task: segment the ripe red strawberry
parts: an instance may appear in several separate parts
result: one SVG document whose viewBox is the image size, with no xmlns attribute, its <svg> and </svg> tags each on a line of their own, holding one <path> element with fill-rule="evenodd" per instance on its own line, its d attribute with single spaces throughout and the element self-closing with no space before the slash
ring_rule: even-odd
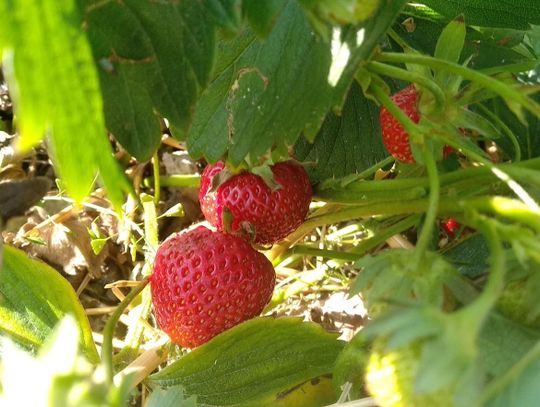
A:
<svg viewBox="0 0 540 407">
<path fill-rule="evenodd" d="M 223 215 L 231 214 L 232 220 L 230 227 L 230 232 L 241 235 L 248 233 L 252 235 L 254 243 L 263 244 L 272 244 L 282 239 L 297 228 L 303 221 L 308 211 L 311 200 L 312 190 L 307 174 L 301 165 L 288 161 L 277 163 L 271 167 L 274 180 L 278 186 L 276 190 L 271 189 L 260 176 L 247 172 L 239 174 L 230 178 L 219 186 L 216 191 L 211 191 L 213 178 L 224 169 L 224 163 L 220 162 L 206 167 L 202 175 L 199 199 L 204 216 L 210 223 L 220 230 L 226 229 L 223 223 Z"/>
<path fill-rule="evenodd" d="M 258 316 L 271 298 L 275 283 L 275 272 L 271 263 L 264 255 L 254 250 L 248 242 L 236 236 L 213 231 L 201 226 L 197 228 L 171 236 L 160 246 L 156 254 L 151 282 L 151 292 L 157 320 L 161 329 L 167 333 L 173 342 L 189 348 L 198 346 L 206 342 L 216 335 L 246 320 Z"/>
<path fill-rule="evenodd" d="M 407 163 L 415 163 L 412 153 L 409 141 L 409 136 L 398 121 L 385 107 L 382 107 L 379 118 L 382 132 L 383 143 L 389 153 L 397 160 Z M 417 108 L 418 98 L 418 93 L 413 84 L 391 96 L 393 101 L 414 123 L 418 123 L 420 119 L 420 115 Z"/>
<path fill-rule="evenodd" d="M 442 227 L 443 229 L 449 237 L 454 237 L 456 232 L 460 227 L 460 224 L 453 218 L 449 218 L 443 221 L 442 222 Z"/>
<path fill-rule="evenodd" d="M 379 118 L 382 134 L 383 143 L 388 152 L 397 160 L 409 164 L 414 164 L 415 162 L 410 146 L 409 135 L 394 116 L 384 107 L 382 107 Z M 414 85 L 411 85 L 394 94 L 391 98 L 396 105 L 415 123 L 420 122 L 420 114 L 418 110 L 418 103 L 419 95 L 417 90 Z M 443 157 L 446 158 L 454 151 L 450 146 L 444 146 L 443 151 Z"/>
</svg>

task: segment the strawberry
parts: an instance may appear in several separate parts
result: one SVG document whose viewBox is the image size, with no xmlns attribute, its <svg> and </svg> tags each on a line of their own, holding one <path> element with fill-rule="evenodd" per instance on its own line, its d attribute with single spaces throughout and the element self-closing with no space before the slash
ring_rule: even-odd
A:
<svg viewBox="0 0 540 407">
<path fill-rule="evenodd" d="M 397 160 L 409 164 L 415 163 L 411 149 L 408 134 L 398 121 L 387 109 L 383 107 L 380 112 L 379 118 L 382 134 L 383 143 L 388 152 Z M 393 102 L 415 123 L 419 123 L 421 117 L 418 108 L 419 93 L 413 84 L 392 95 Z M 443 147 L 443 157 L 446 158 L 454 150 L 449 146 Z"/>
<path fill-rule="evenodd" d="M 460 224 L 453 218 L 449 218 L 443 221 L 442 222 L 442 227 L 443 229 L 449 237 L 454 237 L 456 232 L 460 229 Z"/>
<path fill-rule="evenodd" d="M 195 229 L 173 235 L 160 246 L 156 254 L 151 282 L 152 299 L 158 323 L 162 330 L 168 334 L 172 341 L 184 347 L 196 347 L 206 342 L 216 335 L 246 320 L 259 315 L 271 298 L 275 282 L 275 272 L 271 263 L 264 255 L 256 251 L 244 239 L 228 234 L 212 231 L 204 227 L 200 226 Z"/>
<path fill-rule="evenodd" d="M 409 136 L 401 125 L 387 109 L 383 107 L 380 112 L 379 120 L 381 126 L 383 143 L 388 152 L 397 160 L 410 164 L 415 163 L 412 153 L 409 141 Z M 391 96 L 393 101 L 414 123 L 420 122 L 420 115 L 417 108 L 418 98 L 418 93 L 413 84 Z"/>
<path fill-rule="evenodd" d="M 384 407 L 447 407 L 454 406 L 455 385 L 444 387 L 432 393 L 419 393 L 415 391 L 415 380 L 419 370 L 421 351 L 421 344 L 416 342 L 390 351 L 385 349 L 386 343 L 384 338 L 378 338 L 374 342 L 367 364 L 365 379 L 367 391 L 375 400 L 377 406 Z"/>
<path fill-rule="evenodd" d="M 311 202 L 312 190 L 307 174 L 302 166 L 290 161 L 278 163 L 270 167 L 273 175 L 273 181 L 277 184 L 277 188 L 273 189 L 258 175 L 248 172 L 244 172 L 231 177 L 216 188 L 212 188 L 215 183 L 213 178 L 224 170 L 224 163 L 220 162 L 206 167 L 202 175 L 199 197 L 202 211 L 206 219 L 219 230 L 225 230 L 235 234 L 252 236 L 253 243 L 262 244 L 272 244 L 282 239 L 297 228 L 304 220 Z M 230 225 L 223 221 L 229 215 Z"/>
</svg>

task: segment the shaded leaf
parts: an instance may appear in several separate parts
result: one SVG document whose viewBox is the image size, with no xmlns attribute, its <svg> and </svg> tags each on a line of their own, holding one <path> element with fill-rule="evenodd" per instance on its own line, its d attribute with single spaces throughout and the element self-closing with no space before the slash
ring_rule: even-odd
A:
<svg viewBox="0 0 540 407">
<path fill-rule="evenodd" d="M 51 186 L 51 182 L 48 178 L 42 177 L 30 178 L 32 179 L 14 180 L 0 183 L 0 222 L 3 218 L 7 218 L 18 215 L 22 215 L 25 211 L 38 202 L 47 192 Z"/>
<path fill-rule="evenodd" d="M 107 128 L 131 154 L 140 160 L 148 160 L 161 141 L 160 117 L 166 117 L 179 137 L 189 126 L 194 105 L 201 90 L 205 87 L 212 68 L 214 57 L 215 38 L 214 16 L 203 3 L 190 1 L 170 2 L 135 0 L 124 2 L 96 2 L 88 0 L 84 2 L 86 9 L 86 24 L 94 55 L 100 67 L 99 73 L 102 87 Z M 216 12 L 217 2 L 213 1 L 207 6 Z"/>
<path fill-rule="evenodd" d="M 453 18 L 463 13 L 468 24 L 491 27 L 497 27 L 527 29 L 530 23 L 536 24 L 540 24 L 540 4 L 526 0 L 492 0 L 488 2 L 481 0 L 455 0 L 451 1 L 441 0 L 423 0 L 422 2 L 442 14 L 449 18 Z"/>
<path fill-rule="evenodd" d="M 8 336 L 17 342 L 31 348 L 39 348 L 55 326 L 65 315 L 70 314 L 76 321 L 81 339 L 81 348 L 90 361 L 97 362 L 99 358 L 92 337 L 92 333 L 88 320 L 73 288 L 58 272 L 42 262 L 28 258 L 24 252 L 9 246 L 4 246 L 3 263 L 0 275 L 0 334 Z"/>
<path fill-rule="evenodd" d="M 450 249 L 445 251 L 444 255 L 456 268 L 461 274 L 471 278 L 475 278 L 485 273 L 488 267 L 489 249 L 488 243 L 481 234 L 476 234 L 469 237 Z"/>
<path fill-rule="evenodd" d="M 266 37 L 270 32 L 283 8 L 286 4 L 286 0 L 267 0 L 263 2 L 256 0 L 243 0 L 243 10 L 254 32 L 259 36 Z"/>
<path fill-rule="evenodd" d="M 379 119 L 379 108 L 375 103 L 364 96 L 358 84 L 353 83 L 350 90 L 340 115 L 329 113 L 326 118 L 313 143 L 308 142 L 305 138 L 300 138 L 295 146 L 295 156 L 300 160 L 315 164 L 306 168 L 310 176 L 311 181 L 315 183 L 330 178 L 336 178 L 359 172 L 374 165 L 389 154 L 383 146 Z"/>
<path fill-rule="evenodd" d="M 513 49 L 513 42 L 506 39 L 508 35 L 506 31 L 496 30 L 488 31 L 467 27 L 464 47 L 461 53 L 460 63 L 470 59 L 469 67 L 478 69 L 528 61 L 534 58 L 528 56 Z M 414 29 L 408 29 L 401 18 L 393 27 L 406 42 L 416 49 L 428 55 L 434 55 L 438 38 L 449 21 L 449 19 L 427 12 L 423 8 L 408 6 L 403 12 L 404 17 L 414 17 Z M 525 35 L 524 31 L 512 32 L 513 37 L 520 35 L 521 39 Z M 471 23 L 465 15 L 465 23 Z"/>
<path fill-rule="evenodd" d="M 528 159 L 540 156 L 540 120 L 526 111 L 526 125 L 519 121 L 511 111 L 502 99 L 498 98 L 492 101 L 489 105 L 492 110 L 512 131 L 516 137 L 522 152 L 522 159 Z M 515 153 L 513 144 L 508 138 L 499 138 L 497 143 L 508 156 L 513 157 Z M 530 97 L 540 103 L 540 95 L 539 94 Z"/>
<path fill-rule="evenodd" d="M 243 406 L 262 405 L 276 399 L 278 393 L 312 378 L 331 372 L 337 356 L 345 344 L 336 340 L 335 336 L 327 333 L 319 326 L 312 323 L 303 323 L 300 319 L 294 318 L 273 319 L 269 318 L 258 318 L 243 323 L 221 334 L 151 377 L 151 381 L 162 386 L 182 385 L 188 395 L 196 395 L 199 403 L 206 405 L 228 405 Z"/>
</svg>

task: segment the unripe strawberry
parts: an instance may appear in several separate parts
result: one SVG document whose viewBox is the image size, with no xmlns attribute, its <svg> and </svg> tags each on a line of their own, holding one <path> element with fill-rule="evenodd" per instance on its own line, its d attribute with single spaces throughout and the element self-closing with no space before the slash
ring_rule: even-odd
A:
<svg viewBox="0 0 540 407">
<path fill-rule="evenodd" d="M 418 394 L 414 389 L 414 382 L 418 371 L 420 359 L 420 344 L 412 344 L 390 351 L 384 349 L 385 341 L 379 338 L 374 343 L 368 362 L 366 372 L 366 386 L 369 393 L 375 400 L 379 407 L 449 407 L 455 405 L 453 401 L 455 389 L 451 388 L 444 388 L 430 394 Z"/>
<path fill-rule="evenodd" d="M 196 347 L 206 342 L 216 335 L 246 320 L 258 316 L 271 298 L 275 282 L 275 272 L 271 263 L 264 255 L 254 250 L 248 242 L 232 235 L 213 231 L 201 226 L 197 228 L 171 236 L 160 246 L 156 254 L 151 282 L 152 299 L 158 323 L 161 329 L 168 334 L 172 341 L 184 347 Z"/>
<path fill-rule="evenodd" d="M 497 308 L 501 314 L 514 321 L 535 328 L 540 328 L 540 317 L 536 314 L 531 315 L 532 308 L 535 306 L 535 302 L 531 301 L 530 295 L 527 291 L 527 284 L 533 283 L 527 278 L 519 280 L 515 280 L 508 283 L 501 295 L 497 303 Z"/>
<path fill-rule="evenodd" d="M 288 161 L 275 164 L 271 168 L 276 188 L 272 188 L 258 175 L 247 172 L 232 176 L 212 191 L 214 177 L 224 170 L 223 161 L 207 166 L 202 176 L 199 197 L 202 211 L 206 219 L 219 230 L 226 230 L 234 234 L 250 236 L 255 244 L 272 244 L 282 239 L 292 232 L 304 221 L 311 201 L 312 191 L 308 176 L 303 167 L 293 162 Z M 223 219 L 230 216 L 230 225 L 225 225 Z"/>
</svg>

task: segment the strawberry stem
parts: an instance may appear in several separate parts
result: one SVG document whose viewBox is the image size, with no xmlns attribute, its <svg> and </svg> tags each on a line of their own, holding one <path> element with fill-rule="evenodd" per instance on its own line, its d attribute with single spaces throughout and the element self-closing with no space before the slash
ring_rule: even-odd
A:
<svg viewBox="0 0 540 407">
<path fill-rule="evenodd" d="M 441 69 L 459 75 L 468 80 L 475 82 L 492 91 L 505 99 L 513 101 L 523 106 L 536 116 L 540 118 L 540 105 L 523 93 L 507 84 L 478 71 L 473 70 L 458 64 L 428 56 L 416 54 L 383 52 L 377 55 L 377 61 L 392 63 L 409 63 L 428 66 L 434 69 Z"/>
<path fill-rule="evenodd" d="M 528 206 L 533 210 L 540 211 L 540 207 L 525 189 L 512 178 L 510 176 L 507 169 L 506 170 L 492 163 L 477 153 L 469 149 L 462 149 L 463 153 L 469 158 L 482 164 L 488 168 L 494 175 L 502 181 Z M 443 130 L 439 130 L 437 135 L 446 143 L 452 147 L 457 149 L 462 148 L 454 139 L 451 135 Z"/>
<path fill-rule="evenodd" d="M 368 71 L 394 78 L 413 83 L 415 83 L 425 88 L 434 96 L 435 102 L 435 108 L 432 113 L 439 113 L 444 110 L 446 102 L 446 97 L 443 91 L 436 82 L 416 72 L 409 71 L 404 69 L 381 63 L 376 61 L 372 61 L 365 66 Z"/>
<path fill-rule="evenodd" d="M 422 155 L 427 172 L 429 181 L 429 191 L 428 206 L 422 230 L 416 245 L 415 259 L 413 261 L 413 269 L 417 269 L 423 260 L 434 230 L 437 215 L 440 196 L 440 182 L 435 160 L 432 152 L 427 145 L 424 145 L 422 149 Z"/>
<path fill-rule="evenodd" d="M 149 277 L 146 277 L 134 288 L 130 292 L 117 307 L 108 320 L 104 328 L 103 335 L 103 341 L 101 353 L 102 363 L 104 364 L 106 376 L 106 380 L 108 383 L 112 383 L 114 374 L 113 363 L 113 345 L 112 345 L 116 324 L 127 307 L 146 286 L 149 281 Z"/>
<path fill-rule="evenodd" d="M 200 186 L 200 175 L 174 175 L 170 176 L 162 176 L 158 177 L 158 181 L 161 186 L 166 187 L 193 187 L 195 188 Z M 143 186 L 150 187 L 154 185 L 157 181 L 153 178 L 148 177 L 143 180 Z"/>
<path fill-rule="evenodd" d="M 158 205 L 160 200 L 160 191 L 161 185 L 160 187 L 159 165 L 159 159 L 158 155 L 157 150 L 156 151 L 153 155 L 152 160 L 153 173 L 154 187 L 154 201 L 155 205 Z"/>
</svg>

